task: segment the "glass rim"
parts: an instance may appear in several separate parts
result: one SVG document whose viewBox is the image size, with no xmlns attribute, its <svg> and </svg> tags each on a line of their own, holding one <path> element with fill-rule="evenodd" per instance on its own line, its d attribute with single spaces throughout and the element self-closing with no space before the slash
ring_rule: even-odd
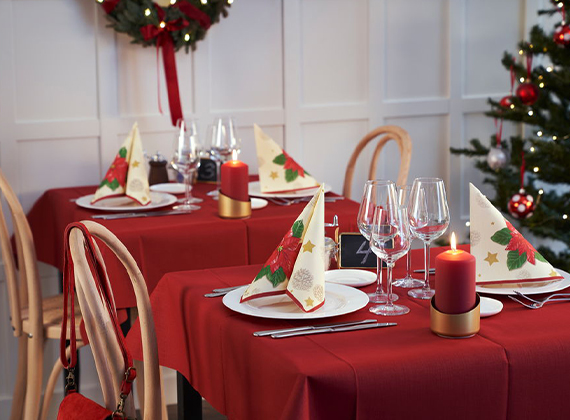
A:
<svg viewBox="0 0 570 420">
<path fill-rule="evenodd" d="M 387 184 L 385 185 L 395 184 L 394 182 L 390 180 L 380 179 L 377 179 L 373 180 L 368 180 L 364 183 L 367 184 Z"/>
<path fill-rule="evenodd" d="M 416 183 L 416 181 L 424 183 L 434 183 L 443 182 L 443 179 L 435 177 L 419 177 L 414 179 L 414 183 Z"/>
</svg>

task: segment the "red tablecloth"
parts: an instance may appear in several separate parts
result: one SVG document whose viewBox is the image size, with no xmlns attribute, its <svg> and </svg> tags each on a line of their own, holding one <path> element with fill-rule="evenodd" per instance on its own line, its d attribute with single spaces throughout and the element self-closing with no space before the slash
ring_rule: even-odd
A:
<svg viewBox="0 0 570 420">
<path fill-rule="evenodd" d="M 539 310 L 529 310 L 503 297 L 497 297 L 506 305 L 500 314 L 481 320 L 481 333 L 470 339 L 444 339 L 433 334 L 429 328 L 429 302 L 407 298 L 405 289 L 396 288 L 400 301 L 412 309 L 410 313 L 399 317 L 378 317 L 382 321 L 396 321 L 398 327 L 280 339 L 251 336 L 254 331 L 308 324 L 308 322 L 257 318 L 236 313 L 224 307 L 220 298 L 206 298 L 202 296 L 215 287 L 242 284 L 252 279 L 260 267 L 256 265 L 166 274 L 153 293 L 151 299 L 158 338 L 160 363 L 182 373 L 214 407 L 232 419 L 471 419 L 570 419 L 570 304 L 552 303 Z M 140 330 L 136 324 L 127 339 L 136 356 L 140 357 Z M 330 319 L 331 321 L 364 319 L 377 317 L 367 311 L 369 306 L 358 312 Z M 422 261 L 419 252 L 414 252 L 413 265 L 420 268 Z M 362 290 L 370 293 L 375 286 L 368 286 Z M 401 274 L 404 260 L 396 273 Z M 433 258 L 442 249 L 434 249 Z"/>
<path fill-rule="evenodd" d="M 192 191 L 193 195 L 204 199 L 199 210 L 187 215 L 111 220 L 96 220 L 111 230 L 127 247 L 140 267 L 150 293 L 164 274 L 173 271 L 235 266 L 262 263 L 267 259 L 303 208 L 306 202 L 282 207 L 269 202 L 267 207 L 253 211 L 250 219 L 232 220 L 218 218 L 217 202 L 205 194 L 215 187 L 210 184 L 196 184 Z M 94 192 L 96 186 L 49 189 L 35 203 L 28 216 L 35 243 L 38 260 L 54 266 L 61 270 L 63 262 L 63 232 L 68 223 L 88 219 L 99 212 L 78 207 L 72 200 Z M 119 308 L 135 306 L 134 294 L 126 273 L 119 261 L 107 250 L 103 249 L 103 254 L 112 285 L 116 302 Z M 334 215 L 338 215 L 341 231 L 356 231 L 356 220 L 359 204 L 347 199 L 325 204 L 325 222 L 332 222 Z M 327 234 L 332 237 L 335 232 L 329 228 Z"/>
</svg>

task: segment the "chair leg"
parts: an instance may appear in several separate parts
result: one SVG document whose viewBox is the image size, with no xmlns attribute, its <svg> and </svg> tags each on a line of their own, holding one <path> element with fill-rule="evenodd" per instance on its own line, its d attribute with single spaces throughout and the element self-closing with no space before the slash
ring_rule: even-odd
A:
<svg viewBox="0 0 570 420">
<path fill-rule="evenodd" d="M 18 339 L 18 363 L 17 368 L 16 381 L 13 394 L 12 405 L 10 420 L 18 420 L 22 419 L 23 410 L 26 391 L 27 369 L 27 357 L 28 339 L 27 335 L 23 334 Z"/>
<path fill-rule="evenodd" d="M 40 410 L 43 372 L 43 358 L 45 342 L 42 337 L 30 337 L 28 344 L 28 357 L 27 384 L 23 420 L 37 420 L 39 416 Z"/>
<path fill-rule="evenodd" d="M 141 419 L 144 419 L 144 366 L 142 361 L 134 360 L 134 364 L 137 372 L 137 378 L 135 382 L 136 386 L 138 399 L 139 403 L 140 415 Z M 168 420 L 168 416 L 164 390 L 162 370 L 160 370 L 160 381 L 161 403 L 162 420 Z"/>
<path fill-rule="evenodd" d="M 168 417 L 167 408 L 164 389 L 164 385 L 163 374 L 162 369 L 160 369 L 160 384 L 161 400 L 161 404 L 162 420 L 168 420 Z"/>
</svg>

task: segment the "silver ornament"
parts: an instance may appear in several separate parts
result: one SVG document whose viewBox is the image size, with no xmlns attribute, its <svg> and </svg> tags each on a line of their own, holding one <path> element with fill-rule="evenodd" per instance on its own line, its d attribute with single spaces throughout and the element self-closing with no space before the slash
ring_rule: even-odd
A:
<svg viewBox="0 0 570 420">
<path fill-rule="evenodd" d="M 491 148 L 487 156 L 487 162 L 490 168 L 496 171 L 506 166 L 510 159 L 509 153 L 506 150 L 499 147 L 491 147 Z"/>
</svg>

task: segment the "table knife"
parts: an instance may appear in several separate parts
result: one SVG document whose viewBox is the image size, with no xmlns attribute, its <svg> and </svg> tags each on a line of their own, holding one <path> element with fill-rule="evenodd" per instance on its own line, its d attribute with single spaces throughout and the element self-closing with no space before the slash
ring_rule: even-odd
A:
<svg viewBox="0 0 570 420">
<path fill-rule="evenodd" d="M 425 269 L 417 269 L 412 271 L 415 273 L 425 273 Z M 430 268 L 430 274 L 434 274 L 435 272 L 435 268 Z"/>
<path fill-rule="evenodd" d="M 144 212 L 117 213 L 112 214 L 94 215 L 90 218 L 97 219 L 109 220 L 129 218 L 148 217 L 174 215 L 189 214 L 189 212 L 180 210 L 168 210 L 164 211 Z"/>
<path fill-rule="evenodd" d="M 302 327 L 297 327 L 282 329 L 273 330 L 269 330 L 254 332 L 253 335 L 258 337 L 284 333 L 302 331 L 315 330 L 324 328 L 337 327 L 357 325 L 367 324 L 377 322 L 377 319 L 364 319 L 366 320 L 341 322 L 325 324 L 304 326 Z"/>
<path fill-rule="evenodd" d="M 325 333 L 342 332 L 360 330 L 374 328 L 380 328 L 385 327 L 396 326 L 398 323 L 368 323 L 359 325 L 345 326 L 333 327 L 299 331 L 286 333 L 272 334 L 271 337 L 274 338 L 284 338 L 305 335 Z"/>
</svg>

